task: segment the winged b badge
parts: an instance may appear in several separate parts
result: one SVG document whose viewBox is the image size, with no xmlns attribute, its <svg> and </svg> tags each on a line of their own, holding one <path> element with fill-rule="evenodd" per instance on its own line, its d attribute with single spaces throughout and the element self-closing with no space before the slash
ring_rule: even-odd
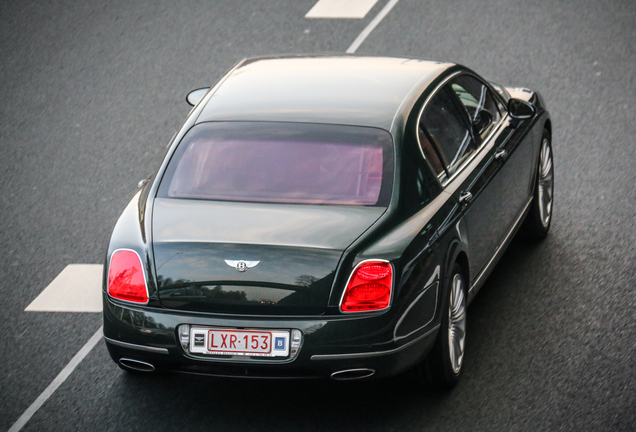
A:
<svg viewBox="0 0 636 432">
<path fill-rule="evenodd" d="M 260 263 L 260 261 L 253 261 L 233 260 L 224 260 L 227 265 L 231 267 L 234 267 L 237 271 L 242 272 L 244 272 L 249 269 L 254 267 Z"/>
</svg>

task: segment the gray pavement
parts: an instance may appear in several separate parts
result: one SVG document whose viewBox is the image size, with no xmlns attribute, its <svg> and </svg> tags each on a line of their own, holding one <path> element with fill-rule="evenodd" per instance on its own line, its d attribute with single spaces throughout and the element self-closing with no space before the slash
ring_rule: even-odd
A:
<svg viewBox="0 0 636 432">
<path fill-rule="evenodd" d="M 130 377 L 114 366 L 101 342 L 22 430 L 488 430 L 636 430 L 636 226 L 634 215 L 636 208 L 636 107 L 636 2 L 624 0 L 541 1 L 537 0 L 401 0 L 357 51 L 363 53 L 424 57 L 463 63 L 496 82 L 537 89 L 544 95 L 553 118 L 556 173 L 555 217 L 551 234 L 545 242 L 533 246 L 516 239 L 469 309 L 469 335 L 464 379 L 452 393 L 443 395 L 416 389 L 400 379 L 347 385 L 319 382 L 238 381 L 186 376 Z M 194 1 L 0 1 L 0 323 L 0 430 L 7 430 L 101 325 L 99 314 L 28 313 L 23 310 L 68 263 L 102 263 L 111 228 L 139 182 L 157 167 L 169 140 L 189 111 L 183 97 L 189 90 L 211 84 L 243 56 L 279 53 L 343 52 L 387 1 L 381 0 L 363 20 L 308 20 L 303 18 L 315 0 Z"/>
</svg>

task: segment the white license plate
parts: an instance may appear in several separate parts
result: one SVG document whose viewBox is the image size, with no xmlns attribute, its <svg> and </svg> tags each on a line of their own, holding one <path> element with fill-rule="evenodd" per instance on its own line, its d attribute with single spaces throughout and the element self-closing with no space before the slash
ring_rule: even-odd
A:
<svg viewBox="0 0 636 432">
<path fill-rule="evenodd" d="M 192 327 L 190 335 L 190 352 L 195 353 L 217 355 L 252 356 L 275 357 L 286 357 L 289 353 L 289 331 L 273 330 L 242 330 L 196 327 Z"/>
</svg>

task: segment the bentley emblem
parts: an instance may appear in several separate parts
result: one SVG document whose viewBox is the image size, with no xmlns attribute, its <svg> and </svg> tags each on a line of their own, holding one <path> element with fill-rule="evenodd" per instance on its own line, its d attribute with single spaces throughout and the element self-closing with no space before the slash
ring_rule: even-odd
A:
<svg viewBox="0 0 636 432">
<path fill-rule="evenodd" d="M 233 267 L 238 271 L 240 272 L 244 272 L 250 268 L 254 267 L 260 263 L 260 261 L 253 261 L 233 260 L 225 260 L 225 262 L 228 266 Z"/>
</svg>

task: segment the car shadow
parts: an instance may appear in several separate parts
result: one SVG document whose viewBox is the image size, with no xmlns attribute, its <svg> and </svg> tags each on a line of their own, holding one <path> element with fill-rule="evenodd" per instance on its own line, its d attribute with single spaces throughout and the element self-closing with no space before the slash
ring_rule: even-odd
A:
<svg viewBox="0 0 636 432">
<path fill-rule="evenodd" d="M 348 430 L 388 429 L 395 426 L 394 419 L 405 417 L 412 408 L 421 413 L 442 403 L 449 395 L 413 385 L 403 377 L 344 383 L 318 380 L 264 380 L 224 379 L 183 374 L 170 374 L 150 376 L 140 376 L 123 373 L 118 384 L 119 390 L 117 397 L 133 401 L 145 397 L 149 394 L 161 395 L 152 417 L 153 424 L 163 418 L 159 423 L 169 422 L 177 416 L 186 424 L 212 425 L 219 430 L 254 430 L 260 427 L 270 430 L 274 427 L 280 430 L 331 430 L 335 427 Z"/>
<path fill-rule="evenodd" d="M 529 243 L 517 235 L 469 308 L 469 334 L 463 379 L 454 390 L 445 392 L 417 385 L 405 375 L 387 379 L 347 382 L 315 380 L 276 380 L 226 379 L 177 373 L 142 375 L 117 371 L 117 377 L 109 390 L 111 397 L 121 407 L 110 407 L 117 412 L 125 412 L 127 416 L 120 416 L 115 425 L 117 429 L 143 424 L 154 430 L 179 430 L 179 425 L 187 425 L 187 430 L 301 430 L 305 431 L 338 430 L 407 430 L 423 424 L 443 424 L 449 421 L 449 416 L 461 415 L 461 407 L 472 403 L 467 396 L 491 387 L 490 381 L 500 365 L 492 351 L 498 349 L 497 332 L 500 327 L 505 327 L 508 311 L 532 288 L 519 283 L 519 274 L 534 270 L 526 268 L 534 255 L 540 253 L 544 245 Z"/>
</svg>

